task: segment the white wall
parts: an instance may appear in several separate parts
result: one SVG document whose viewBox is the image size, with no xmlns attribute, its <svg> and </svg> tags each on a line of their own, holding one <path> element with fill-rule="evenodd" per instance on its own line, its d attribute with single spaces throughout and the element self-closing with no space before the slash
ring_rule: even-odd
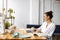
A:
<svg viewBox="0 0 60 40">
<path fill-rule="evenodd" d="M 15 11 L 15 24 L 17 27 L 18 28 L 25 28 L 26 26 L 29 22 L 29 17 L 30 5 L 29 6 L 30 2 L 29 0 L 8 0 L 8 9 L 11 8 L 13 8 Z"/>
<path fill-rule="evenodd" d="M 19 28 L 26 28 L 26 25 L 29 24 L 38 24 L 38 20 L 39 8 L 39 0 L 8 0 L 8 9 L 11 8 L 13 8 L 15 11 L 15 25 Z"/>
<path fill-rule="evenodd" d="M 0 13 L 2 13 L 2 0 L 0 0 Z"/>
<path fill-rule="evenodd" d="M 52 10 L 52 0 L 45 0 L 45 7 L 44 11 L 46 12 Z"/>
<path fill-rule="evenodd" d="M 54 22 L 58 25 L 60 25 L 60 1 L 54 1 L 54 19 L 53 17 Z"/>
<path fill-rule="evenodd" d="M 3 6 L 6 10 L 6 0 L 0 0 L 0 13 L 4 13 L 2 12 Z M 4 14 L 6 11 L 5 9 Z"/>
<path fill-rule="evenodd" d="M 31 9 L 32 13 L 31 11 L 32 15 L 30 16 L 32 16 L 31 20 L 32 20 L 31 24 L 38 24 L 38 20 L 39 14 L 39 0 L 34 0 L 30 1 L 32 2 L 31 6 L 32 4 L 32 11 Z"/>
</svg>

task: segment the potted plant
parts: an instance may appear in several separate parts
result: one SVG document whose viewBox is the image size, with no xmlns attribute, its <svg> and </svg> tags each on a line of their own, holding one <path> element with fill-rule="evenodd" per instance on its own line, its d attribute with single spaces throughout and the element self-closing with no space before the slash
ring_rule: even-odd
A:
<svg viewBox="0 0 60 40">
<path fill-rule="evenodd" d="M 7 29 L 11 26 L 10 25 L 9 21 L 5 21 L 4 26 L 5 24 L 5 29 Z"/>
<path fill-rule="evenodd" d="M 10 7 L 8 11 L 9 13 L 9 17 L 13 16 L 11 14 L 13 13 L 13 9 L 11 8 Z"/>
<path fill-rule="evenodd" d="M 9 18 L 14 19 L 15 19 L 15 17 L 11 15 L 13 14 L 11 13 L 15 13 L 12 8 L 9 8 L 8 13 L 9 11 Z"/>
</svg>

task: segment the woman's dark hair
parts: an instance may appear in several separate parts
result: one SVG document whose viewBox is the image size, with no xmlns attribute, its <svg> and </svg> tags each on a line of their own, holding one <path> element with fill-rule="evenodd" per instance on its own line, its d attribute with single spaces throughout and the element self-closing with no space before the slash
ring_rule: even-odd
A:
<svg viewBox="0 0 60 40">
<path fill-rule="evenodd" d="M 52 11 L 51 11 L 49 11 L 45 13 L 46 15 L 50 17 L 51 20 L 53 16 L 52 12 L 53 13 Z"/>
</svg>

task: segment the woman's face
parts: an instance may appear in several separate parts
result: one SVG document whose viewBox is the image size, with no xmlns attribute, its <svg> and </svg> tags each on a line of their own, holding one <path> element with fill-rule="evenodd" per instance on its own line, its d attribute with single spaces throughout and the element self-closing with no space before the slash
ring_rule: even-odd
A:
<svg viewBox="0 0 60 40">
<path fill-rule="evenodd" d="M 43 20 L 46 21 L 50 20 L 49 15 L 48 17 L 45 13 L 43 16 Z"/>
</svg>

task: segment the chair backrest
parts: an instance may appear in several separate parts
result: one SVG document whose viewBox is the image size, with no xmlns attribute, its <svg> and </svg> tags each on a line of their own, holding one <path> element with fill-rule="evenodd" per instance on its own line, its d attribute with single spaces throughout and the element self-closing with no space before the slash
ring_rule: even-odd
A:
<svg viewBox="0 0 60 40">
<path fill-rule="evenodd" d="M 53 34 L 53 36 L 60 35 L 60 25 L 56 25 L 56 28 Z"/>
<path fill-rule="evenodd" d="M 54 33 L 60 33 L 60 25 L 56 25 L 56 29 L 55 29 Z"/>
<path fill-rule="evenodd" d="M 39 25 L 27 24 L 27 28 L 32 28 L 30 27 L 38 28 L 41 26 Z"/>
</svg>

